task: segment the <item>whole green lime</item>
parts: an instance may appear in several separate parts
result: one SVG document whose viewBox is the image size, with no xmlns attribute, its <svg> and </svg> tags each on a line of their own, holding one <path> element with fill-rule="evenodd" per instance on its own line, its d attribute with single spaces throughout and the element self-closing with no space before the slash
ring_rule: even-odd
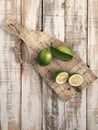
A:
<svg viewBox="0 0 98 130">
<path fill-rule="evenodd" d="M 38 63 L 43 66 L 46 66 L 50 64 L 53 58 L 51 51 L 49 48 L 44 48 L 46 49 L 41 50 L 38 55 L 37 58 Z"/>
</svg>

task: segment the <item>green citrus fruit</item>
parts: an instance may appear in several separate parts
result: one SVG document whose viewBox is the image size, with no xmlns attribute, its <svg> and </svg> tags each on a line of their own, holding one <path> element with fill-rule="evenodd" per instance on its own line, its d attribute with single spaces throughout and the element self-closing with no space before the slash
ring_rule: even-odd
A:
<svg viewBox="0 0 98 130">
<path fill-rule="evenodd" d="M 70 48 L 60 45 L 62 46 L 57 47 L 57 49 L 64 53 L 68 54 L 69 55 L 73 56 L 73 52 Z"/>
<path fill-rule="evenodd" d="M 55 76 L 55 80 L 57 84 L 61 84 L 65 83 L 68 79 L 69 74 L 68 73 L 61 70 L 57 71 L 56 71 L 54 75 Z"/>
<path fill-rule="evenodd" d="M 38 63 L 43 66 L 46 66 L 50 64 L 53 58 L 51 51 L 49 48 L 44 48 L 46 49 L 41 50 L 38 55 L 37 58 Z"/>
<path fill-rule="evenodd" d="M 80 86 L 83 82 L 84 81 L 83 77 L 79 74 L 74 74 L 70 76 L 68 80 L 68 81 L 70 85 L 75 87 Z"/>
<path fill-rule="evenodd" d="M 56 48 L 51 45 L 50 48 L 53 55 L 55 57 L 63 61 L 68 61 L 72 60 L 73 56 L 73 51 L 70 49 L 64 46 L 60 46 L 57 48 Z"/>
</svg>

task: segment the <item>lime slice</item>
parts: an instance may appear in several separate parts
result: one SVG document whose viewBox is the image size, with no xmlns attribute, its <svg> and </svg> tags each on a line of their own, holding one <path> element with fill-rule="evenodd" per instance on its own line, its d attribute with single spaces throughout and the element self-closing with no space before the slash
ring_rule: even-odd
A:
<svg viewBox="0 0 98 130">
<path fill-rule="evenodd" d="M 68 81 L 70 85 L 75 87 L 80 86 L 83 82 L 84 81 L 83 77 L 79 74 L 74 74 L 70 76 Z"/>
<path fill-rule="evenodd" d="M 40 65 L 45 66 L 49 65 L 51 62 L 53 58 L 51 51 L 49 48 L 44 48 L 46 49 L 42 49 L 37 56 L 37 60 Z"/>
<path fill-rule="evenodd" d="M 57 84 L 61 84 L 65 83 L 68 79 L 69 74 L 68 73 L 61 70 L 60 70 L 56 72 L 55 73 L 55 80 Z"/>
<path fill-rule="evenodd" d="M 56 48 L 52 46 L 50 46 L 51 51 L 54 57 L 55 57 L 63 61 L 68 61 L 72 60 L 73 56 L 73 53 L 70 49 L 63 46 L 61 48 L 60 46 L 57 48 Z M 62 48 L 63 48 L 63 49 L 62 50 Z M 69 50 L 71 51 L 68 51 Z M 69 53 L 70 53 L 70 54 L 69 55 Z"/>
</svg>

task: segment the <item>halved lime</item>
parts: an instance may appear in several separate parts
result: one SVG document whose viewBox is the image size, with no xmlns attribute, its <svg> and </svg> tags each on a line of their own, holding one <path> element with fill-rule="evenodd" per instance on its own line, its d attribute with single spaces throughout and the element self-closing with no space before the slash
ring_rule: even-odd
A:
<svg viewBox="0 0 98 130">
<path fill-rule="evenodd" d="M 70 85 L 75 87 L 80 86 L 83 82 L 84 81 L 83 77 L 79 74 L 74 74 L 70 76 L 68 81 Z"/>
<path fill-rule="evenodd" d="M 49 48 L 44 48 L 46 49 L 41 50 L 38 55 L 37 58 L 38 63 L 43 66 L 46 66 L 50 64 L 53 58 L 51 51 Z"/>
<path fill-rule="evenodd" d="M 61 70 L 57 71 L 55 73 L 55 80 L 57 84 L 61 84 L 65 83 L 68 79 L 69 74 L 68 73 Z"/>
</svg>

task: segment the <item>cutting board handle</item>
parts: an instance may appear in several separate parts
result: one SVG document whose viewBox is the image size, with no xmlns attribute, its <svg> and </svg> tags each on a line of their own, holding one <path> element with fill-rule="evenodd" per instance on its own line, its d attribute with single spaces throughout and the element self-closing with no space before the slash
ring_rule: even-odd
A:
<svg viewBox="0 0 98 130">
<path fill-rule="evenodd" d="M 23 31 L 23 27 L 14 20 L 13 20 L 8 19 L 4 21 L 3 26 L 4 30 L 10 33 L 11 34 L 15 35 L 19 37 L 20 37 L 21 31 Z"/>
</svg>

